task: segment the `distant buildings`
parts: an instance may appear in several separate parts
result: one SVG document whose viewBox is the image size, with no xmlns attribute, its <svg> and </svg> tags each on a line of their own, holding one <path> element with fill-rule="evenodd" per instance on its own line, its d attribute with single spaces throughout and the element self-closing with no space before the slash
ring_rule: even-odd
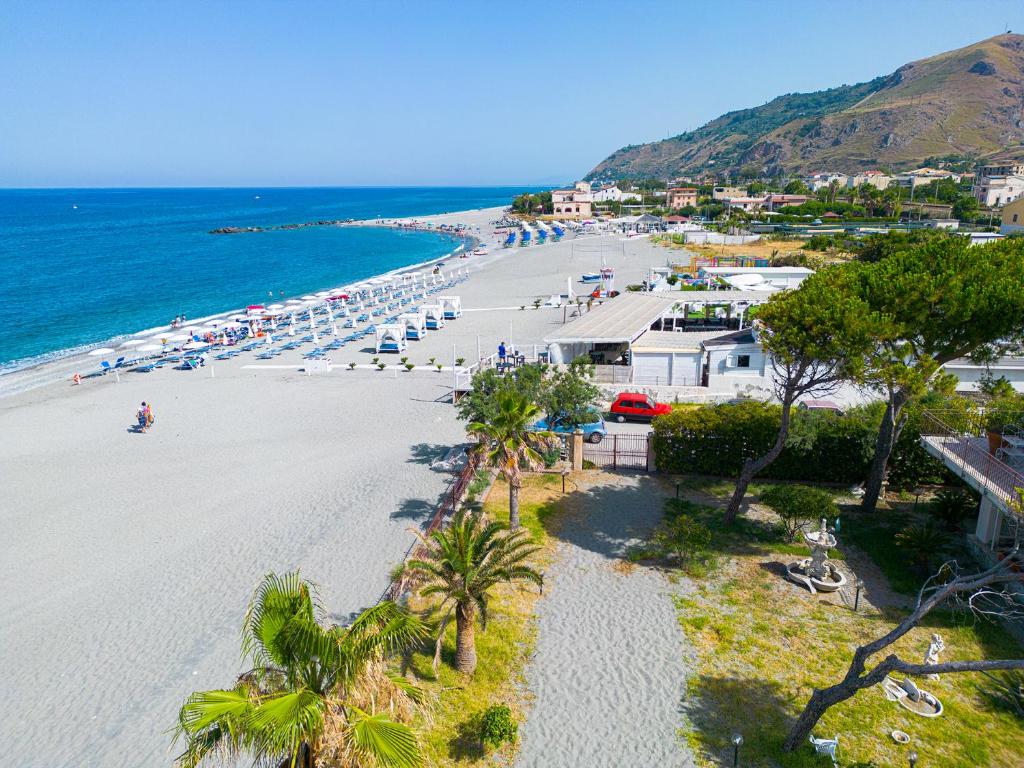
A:
<svg viewBox="0 0 1024 768">
<path fill-rule="evenodd" d="M 713 200 L 719 201 L 723 201 L 729 198 L 737 198 L 742 197 L 746 194 L 746 190 L 740 187 L 718 186 L 713 188 L 712 196 Z"/>
<path fill-rule="evenodd" d="M 849 188 L 858 188 L 865 184 L 868 184 L 880 190 L 885 190 L 893 183 L 893 177 L 876 170 L 871 170 L 848 176 L 846 186 Z"/>
<path fill-rule="evenodd" d="M 669 209 L 680 209 L 686 207 L 696 207 L 697 203 L 698 189 L 690 187 L 675 187 L 667 189 L 667 197 L 666 204 Z"/>
<path fill-rule="evenodd" d="M 1014 201 L 1007 204 L 1003 207 L 1002 214 L 1000 233 L 1004 235 L 1020 232 L 1024 232 L 1024 196 Z"/>
<path fill-rule="evenodd" d="M 760 210 L 775 211 L 782 207 L 800 205 L 809 201 L 808 196 L 777 193 L 770 193 L 760 196 L 740 196 L 723 198 L 722 202 L 730 209 L 737 209 L 752 212 Z"/>
<path fill-rule="evenodd" d="M 561 189 L 552 191 L 552 202 L 554 215 L 565 219 L 584 219 L 591 218 L 592 214 L 593 194 L 591 190 L 591 185 L 587 182 L 576 182 L 574 189 Z"/>
<path fill-rule="evenodd" d="M 1024 174 L 994 175 L 989 175 L 985 172 L 992 166 L 984 168 L 977 178 L 973 190 L 974 195 L 980 204 L 989 207 L 1000 207 L 1016 200 L 1024 195 Z M 1008 166 L 1001 166 L 1000 169 Z"/>
<path fill-rule="evenodd" d="M 611 185 L 600 188 L 592 193 L 592 202 L 598 203 L 635 201 L 639 202 L 643 199 L 639 192 L 624 191 L 615 185 Z"/>
<path fill-rule="evenodd" d="M 949 179 L 957 183 L 962 179 L 960 175 L 947 170 L 930 168 L 925 167 L 896 175 L 895 182 L 900 186 L 915 189 L 919 186 L 925 185 L 938 180 Z"/>
<path fill-rule="evenodd" d="M 1024 164 L 1014 164 L 1005 164 L 987 165 L 982 167 L 979 172 L 979 176 L 989 177 L 1012 176 L 1024 176 Z"/>
<path fill-rule="evenodd" d="M 815 173 L 803 178 L 802 181 L 812 192 L 816 192 L 824 188 L 828 188 L 834 180 L 840 188 L 847 186 L 849 177 L 845 174 L 831 173 Z"/>
</svg>

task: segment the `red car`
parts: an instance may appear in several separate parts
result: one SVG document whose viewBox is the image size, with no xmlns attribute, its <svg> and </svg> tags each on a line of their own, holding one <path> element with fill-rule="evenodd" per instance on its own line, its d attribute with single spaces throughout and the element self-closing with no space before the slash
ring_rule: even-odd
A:
<svg viewBox="0 0 1024 768">
<path fill-rule="evenodd" d="M 617 422 L 621 423 L 627 420 L 651 421 L 654 417 L 670 413 L 672 409 L 670 405 L 656 402 L 646 394 L 624 392 L 618 395 L 610 408 L 610 412 Z"/>
</svg>

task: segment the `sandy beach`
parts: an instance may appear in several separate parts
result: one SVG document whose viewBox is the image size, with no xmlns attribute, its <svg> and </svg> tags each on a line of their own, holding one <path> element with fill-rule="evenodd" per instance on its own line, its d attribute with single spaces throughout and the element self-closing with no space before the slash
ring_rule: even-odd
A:
<svg viewBox="0 0 1024 768">
<path fill-rule="evenodd" d="M 5 721 L 0 747 L 24 766 L 134 766 L 170 763 L 168 730 L 183 699 L 194 689 L 228 686 L 239 669 L 236 638 L 251 591 L 264 572 L 297 568 L 321 586 L 326 605 L 338 621 L 375 601 L 411 539 L 409 529 L 429 517 L 449 478 L 429 468 L 429 460 L 466 438 L 448 399 L 453 373 L 426 368 L 430 357 L 450 367 L 455 356 L 475 360 L 478 345 L 488 355 L 500 341 L 532 346 L 563 321 L 563 310 L 532 310 L 532 301 L 565 290 L 566 280 L 599 267 L 603 256 L 623 288 L 666 259 L 646 241 L 591 236 L 526 248 L 500 249 L 490 226 L 501 210 L 491 209 L 417 219 L 479 228 L 490 254 L 449 260 L 449 266 L 467 267 L 470 278 L 450 292 L 461 296 L 465 315 L 409 349 L 413 372 L 371 370 L 372 346 L 364 341 L 333 352 L 334 370 L 307 377 L 298 351 L 261 365 L 251 353 L 196 371 L 170 370 L 88 379 L 79 387 L 67 381 L 75 361 L 65 361 L 56 382 L 0 398 L 0 474 L 4 479 L 2 576 L 7 587 L 0 598 L 0 639 L 9 668 L 0 715 Z M 140 401 L 153 402 L 157 421 L 148 435 L 128 431 Z"/>
</svg>

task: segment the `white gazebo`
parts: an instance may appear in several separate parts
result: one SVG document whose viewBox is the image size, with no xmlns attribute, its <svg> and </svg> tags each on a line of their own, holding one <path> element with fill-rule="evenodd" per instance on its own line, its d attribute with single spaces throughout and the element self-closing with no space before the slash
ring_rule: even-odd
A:
<svg viewBox="0 0 1024 768">
<path fill-rule="evenodd" d="M 445 320 L 461 317 L 462 311 L 461 298 L 457 296 L 442 296 L 437 299 L 443 308 Z"/>
<path fill-rule="evenodd" d="M 445 314 L 443 305 L 439 304 L 423 305 L 419 309 L 424 313 L 427 330 L 439 330 L 445 326 Z"/>
<path fill-rule="evenodd" d="M 405 325 L 406 338 L 409 340 L 420 340 L 426 335 L 428 331 L 426 323 L 426 313 L 421 309 L 420 311 L 404 313 L 399 316 L 399 321 Z"/>
<path fill-rule="evenodd" d="M 406 334 L 405 332 L 406 326 L 403 324 L 387 324 L 376 326 L 375 330 L 376 336 L 376 344 L 375 348 L 377 353 L 388 352 L 400 353 L 406 350 L 407 346 Z"/>
</svg>

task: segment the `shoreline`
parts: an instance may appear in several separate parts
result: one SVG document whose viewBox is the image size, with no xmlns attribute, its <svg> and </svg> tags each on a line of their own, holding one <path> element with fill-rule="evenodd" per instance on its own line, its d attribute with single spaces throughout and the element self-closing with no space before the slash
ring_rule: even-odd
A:
<svg viewBox="0 0 1024 768">
<path fill-rule="evenodd" d="M 0 363 L 0 399 L 32 389 L 61 381 L 70 377 L 75 366 L 85 362 L 92 368 L 92 362 L 86 359 L 90 350 L 108 346 L 115 346 L 133 337 L 163 328 L 167 323 L 150 328 L 128 331 L 97 341 L 72 347 L 48 351 L 36 356 Z M 462 249 L 466 252 L 472 251 L 482 243 L 483 232 L 471 233 L 468 227 L 461 234 L 453 230 L 427 226 L 412 226 L 432 217 L 432 215 L 359 220 L 333 225 L 340 226 L 355 226 L 397 230 L 413 230 L 457 238 L 462 241 Z M 285 299 L 297 298 L 299 294 L 327 290 L 374 279 L 397 276 L 407 272 L 434 266 L 460 253 L 460 247 L 434 258 L 357 278 L 333 286 L 311 287 Z M 193 324 L 214 320 L 245 311 L 244 308 L 234 308 L 190 319 Z M 507 210 L 507 206 L 473 209 L 440 214 L 434 216 L 457 216 L 489 211 L 501 212 Z M 261 229 L 296 229 L 302 227 L 288 225 Z M 31 380 L 22 382 L 18 378 Z"/>
</svg>

